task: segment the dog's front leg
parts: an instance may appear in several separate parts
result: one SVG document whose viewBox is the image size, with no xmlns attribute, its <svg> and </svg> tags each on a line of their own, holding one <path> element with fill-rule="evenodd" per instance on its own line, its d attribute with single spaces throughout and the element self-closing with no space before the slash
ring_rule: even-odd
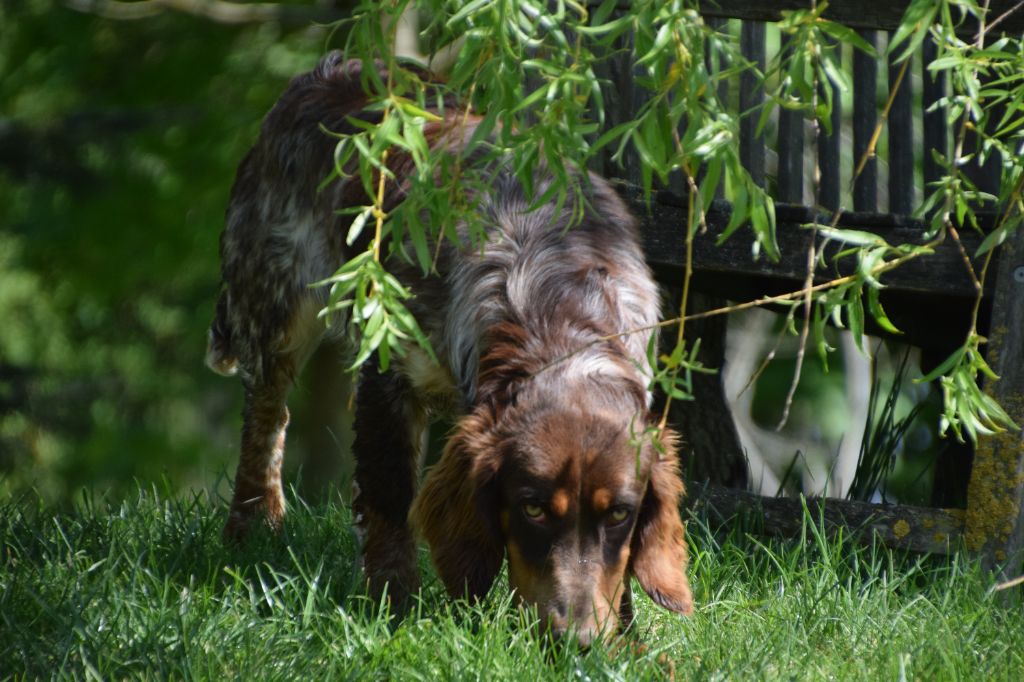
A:
<svg viewBox="0 0 1024 682">
<path fill-rule="evenodd" d="M 426 422 L 416 403 L 408 381 L 393 371 L 380 372 L 375 357 L 362 368 L 356 395 L 355 436 L 353 447 L 356 463 L 353 497 L 353 511 L 357 530 L 362 542 L 362 560 L 371 595 L 379 598 L 386 590 L 394 605 L 400 608 L 419 587 L 415 539 L 407 518 L 415 493 Z"/>
</svg>

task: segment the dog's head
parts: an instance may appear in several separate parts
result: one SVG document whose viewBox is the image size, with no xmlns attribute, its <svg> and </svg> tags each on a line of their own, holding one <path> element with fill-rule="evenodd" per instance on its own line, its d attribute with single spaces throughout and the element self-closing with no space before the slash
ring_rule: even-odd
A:
<svg viewBox="0 0 1024 682">
<path fill-rule="evenodd" d="M 487 593 L 506 555 L 511 586 L 522 602 L 535 606 L 543 623 L 557 636 L 572 630 L 581 645 L 616 634 L 620 607 L 631 573 L 656 603 L 677 613 L 689 613 L 693 606 L 686 574 L 687 553 L 678 506 L 682 492 L 671 432 L 646 433 L 636 417 L 594 407 L 586 401 L 549 403 L 520 400 L 500 410 L 482 406 L 460 421 L 440 460 L 427 479 L 413 509 L 414 520 L 429 543 L 435 567 L 452 596 L 482 597 Z"/>
</svg>

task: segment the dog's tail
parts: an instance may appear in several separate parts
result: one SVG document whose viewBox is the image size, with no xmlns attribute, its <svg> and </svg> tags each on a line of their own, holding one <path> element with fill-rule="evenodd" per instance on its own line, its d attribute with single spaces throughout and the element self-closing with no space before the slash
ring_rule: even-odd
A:
<svg viewBox="0 0 1024 682">
<path fill-rule="evenodd" d="M 223 376 L 234 376 L 238 370 L 238 357 L 232 349 L 230 326 L 228 322 L 228 291 L 222 291 L 217 303 L 215 315 L 208 332 L 208 342 L 205 361 L 207 366 L 215 372 Z"/>
</svg>

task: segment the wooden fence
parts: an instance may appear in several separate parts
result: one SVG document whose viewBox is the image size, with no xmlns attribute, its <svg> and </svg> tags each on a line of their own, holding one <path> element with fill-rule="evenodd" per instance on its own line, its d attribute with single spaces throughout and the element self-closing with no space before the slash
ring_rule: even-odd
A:
<svg viewBox="0 0 1024 682">
<path fill-rule="evenodd" d="M 920 203 L 924 187 L 942 175 L 929 150 L 949 151 L 952 135 L 941 111 L 928 111 L 948 87 L 925 68 L 935 55 L 935 46 L 927 39 L 913 64 L 920 77 L 905 76 L 888 113 L 886 165 L 871 157 L 853 187 L 851 201 L 845 192 L 855 163 L 863 156 L 900 67 L 851 50 L 844 51 L 853 80 L 852 112 L 843 112 L 840 97 L 835 98 L 832 134 L 810 130 L 798 112 L 779 111 L 774 140 L 755 135 L 755 117 L 741 119 L 741 160 L 756 182 L 770 189 L 777 206 L 777 237 L 782 256 L 777 263 L 750 258 L 752 237 L 739 231 L 721 246 L 714 244 L 729 220 L 728 206 L 717 202 L 707 216 L 708 232 L 695 237 L 693 285 L 706 306 L 715 307 L 727 300 L 746 301 L 802 288 L 813 233 L 801 228 L 823 210 L 843 209 L 838 226 L 880 234 L 890 243 L 923 243 L 924 225 L 908 217 Z M 962 487 L 970 470 L 966 509 L 922 508 L 829 500 L 822 511 L 827 522 L 872 529 L 888 544 L 920 551 L 943 552 L 963 547 L 982 553 L 990 566 L 1003 566 L 1024 547 L 1024 520 L 1021 515 L 1024 492 L 1024 448 L 1019 432 L 981 440 L 977 449 L 952 446 L 945 488 Z M 906 333 L 900 339 L 922 348 L 924 365 L 935 365 L 962 343 L 978 293 L 958 247 L 950 238 L 928 255 L 884 275 L 883 303 L 895 324 Z M 716 452 L 715 460 L 698 471 L 712 484 L 691 486 L 691 502 L 723 520 L 757 507 L 769 532 L 798 530 L 804 509 L 794 500 L 763 499 L 716 483 L 742 483 L 743 457 L 718 378 L 697 386 L 700 393 L 682 427 L 694 449 Z M 988 389 L 1018 423 L 1024 424 L 1024 233 L 1022 229 L 1001 248 L 984 293 L 981 326 L 989 333 L 988 361 L 1002 378 Z M 622 190 L 643 220 L 645 248 L 658 277 L 668 285 L 682 282 L 686 202 L 683 196 L 664 189 L 649 207 L 638 190 L 638 159 L 627 157 L 624 172 L 608 162 L 602 171 L 621 178 Z M 701 8 L 712 27 L 736 31 L 729 19 L 742 20 L 738 35 L 743 57 L 758 64 L 766 64 L 766 22 L 778 20 L 782 10 L 808 7 L 802 0 L 704 0 Z M 831 0 L 825 16 L 852 27 L 881 53 L 907 7 L 907 0 Z M 607 63 L 611 125 L 631 117 L 643 95 L 633 85 L 631 56 L 625 51 Z M 744 75 L 737 84 L 723 84 L 720 96 L 741 111 L 749 111 L 763 100 L 752 76 Z M 998 31 L 1024 31 L 1024 8 L 1012 0 L 991 0 L 990 17 L 999 17 Z M 720 366 L 724 349 L 725 323 L 709 320 L 700 329 L 707 363 Z M 982 190 L 998 188 L 998 158 L 967 170 Z M 820 272 L 819 282 L 851 272 L 853 263 Z M 960 234 L 968 255 L 980 244 L 977 235 Z M 868 332 L 885 336 L 885 331 L 869 324 Z"/>
</svg>

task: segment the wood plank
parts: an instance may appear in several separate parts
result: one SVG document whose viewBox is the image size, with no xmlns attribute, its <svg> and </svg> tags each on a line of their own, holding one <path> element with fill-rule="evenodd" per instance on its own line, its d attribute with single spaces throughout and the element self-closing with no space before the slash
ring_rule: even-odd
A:
<svg viewBox="0 0 1024 682">
<path fill-rule="evenodd" d="M 611 56 L 599 64 L 599 77 L 608 79 L 608 83 L 603 92 L 606 109 L 605 129 L 609 130 L 619 124 L 632 119 L 642 103 L 642 89 L 634 84 L 633 37 L 631 33 L 617 38 Z M 602 151 L 604 171 L 602 174 L 607 177 L 623 178 L 635 184 L 640 184 L 640 158 L 633 145 L 627 145 L 621 158 L 621 166 L 611 159 L 617 145 L 608 145 Z"/>
<path fill-rule="evenodd" d="M 804 141 L 803 118 L 799 112 L 783 109 L 779 112 L 777 183 L 776 199 L 789 203 L 802 203 L 804 186 L 803 160 L 804 156 Z"/>
<path fill-rule="evenodd" d="M 817 202 L 823 207 L 831 211 L 838 210 L 840 206 L 841 195 L 840 150 L 842 115 L 841 93 L 838 87 L 829 82 L 821 85 L 822 89 L 827 88 L 831 90 L 833 105 L 830 120 L 832 129 L 830 134 L 820 124 L 817 139 L 818 167 L 820 173 Z"/>
<path fill-rule="evenodd" d="M 694 395 L 699 396 L 699 400 L 673 401 L 670 410 L 670 423 L 685 437 L 681 439 L 678 448 L 683 470 L 695 479 L 732 487 L 746 487 L 748 471 L 747 461 L 724 390 L 722 372 L 712 374 L 696 372 L 692 377 Z M 725 361 L 726 342 L 728 319 L 724 314 L 688 322 L 685 332 L 687 343 L 691 344 L 700 339 L 698 358 L 706 367 L 721 368 Z M 700 312 L 724 307 L 728 304 L 724 298 L 693 292 L 689 293 L 688 312 Z M 661 348 L 670 348 L 676 343 L 677 327 L 668 327 L 663 330 Z M 673 309 L 678 310 L 681 294 L 679 287 L 670 287 Z M 659 412 L 664 406 L 655 406 L 655 412 Z"/>
<path fill-rule="evenodd" d="M 719 246 L 715 242 L 728 223 L 729 209 L 727 204 L 717 201 L 707 216 L 708 230 L 694 239 L 694 271 L 771 277 L 791 280 L 798 289 L 806 274 L 806 255 L 812 232 L 799 226 L 815 219 L 814 212 L 805 206 L 777 204 L 777 239 L 783 257 L 776 264 L 763 257 L 756 261 L 751 257 L 753 239 L 749 230 L 743 227 Z M 661 192 L 648 206 L 639 187 L 619 183 L 617 188 L 639 220 L 642 239 L 649 263 L 672 281 L 678 281 L 684 264 L 685 243 L 683 226 L 686 222 L 686 199 Z M 899 268 L 882 276 L 881 280 L 890 290 L 939 293 L 969 299 L 976 295 L 959 251 L 951 239 L 935 248 L 935 253 L 910 261 Z M 890 244 L 922 243 L 923 225 L 916 221 L 883 214 L 861 213 L 844 213 L 838 225 L 882 235 Z M 855 270 L 855 260 L 847 258 L 838 266 L 820 272 L 817 281 L 850 274 Z M 965 232 L 962 237 L 969 253 L 973 253 L 980 241 L 974 234 Z M 834 254 L 840 246 L 833 242 L 825 249 L 826 257 Z"/>
<path fill-rule="evenodd" d="M 925 197 L 932 191 L 930 184 L 939 180 L 943 175 L 943 169 L 930 153 L 935 150 L 945 158 L 949 158 L 949 135 L 945 119 L 945 111 L 941 108 L 929 111 L 933 104 L 945 96 L 946 84 L 944 73 L 929 72 L 928 65 L 937 58 L 937 48 L 932 38 L 928 36 L 922 44 L 922 80 L 923 84 L 922 99 L 924 146 L 923 155 L 923 174 Z"/>
<path fill-rule="evenodd" d="M 714 57 L 711 53 L 710 44 L 706 44 L 705 59 L 705 64 L 709 74 L 717 76 L 722 69 L 727 67 L 723 60 Z M 717 86 L 717 94 L 720 105 L 727 110 L 733 111 L 734 107 L 730 102 L 730 93 L 729 82 L 725 79 L 720 79 Z M 714 29 L 717 34 L 728 34 L 728 20 L 724 18 L 712 18 L 707 19 L 709 26 Z M 715 199 L 724 199 L 725 182 L 721 181 L 716 190 Z M 698 183 L 700 185 L 706 169 L 702 166 Z"/>
<path fill-rule="evenodd" d="M 853 169 L 857 168 L 869 147 L 877 121 L 877 61 L 860 50 L 854 50 L 853 113 Z M 853 205 L 855 211 L 875 211 L 877 207 L 877 160 L 873 154 L 865 163 L 861 173 L 854 182 Z M 876 31 L 861 31 L 861 37 L 872 46 L 877 46 Z"/>
<path fill-rule="evenodd" d="M 799 537 L 805 528 L 805 504 L 810 524 L 822 520 L 827 531 L 843 530 L 844 535 L 854 534 L 864 543 L 876 538 L 889 547 L 925 553 L 945 554 L 959 549 L 964 525 L 964 510 L 923 508 L 907 505 L 877 504 L 845 500 L 813 498 L 805 500 L 786 498 L 769 498 L 745 491 L 709 485 L 701 486 L 693 485 L 689 489 L 684 507 L 714 528 L 743 523 L 745 529 L 773 536 Z"/>
<path fill-rule="evenodd" d="M 969 549 L 980 551 L 988 567 L 999 570 L 1004 578 L 1017 577 L 1024 552 L 1024 430 L 981 438 L 978 443 L 968 493 L 966 544 Z M 986 393 L 995 399 L 1018 425 L 1024 426 L 1024 279 L 1024 230 L 1018 230 L 1001 248 L 995 283 L 992 316 L 986 353 L 988 362 L 1000 379 L 985 386 Z"/>
<path fill-rule="evenodd" d="M 742 117 L 740 121 L 740 161 L 750 174 L 755 183 L 764 187 L 765 177 L 765 144 L 763 136 L 755 134 L 760 111 L 760 106 L 764 100 L 764 93 L 754 75 L 747 71 L 741 73 L 739 98 Z M 741 50 L 744 57 L 757 65 L 758 70 L 763 72 L 766 64 L 765 49 L 765 27 L 764 23 L 744 22 L 741 27 Z"/>
<path fill-rule="evenodd" d="M 826 18 L 857 28 L 892 30 L 896 29 L 911 0 L 893 0 L 889 2 L 880 2 L 869 0 L 831 0 L 824 14 Z M 707 0 L 701 3 L 701 12 L 708 16 L 717 16 L 759 21 L 776 21 L 780 19 L 783 11 L 807 9 L 810 3 L 806 0 L 760 0 L 754 3 L 747 0 Z M 996 30 L 1008 32 L 1024 32 L 1024 9 L 1017 9 L 999 23 Z M 991 20 L 1017 7 L 1019 0 L 989 0 Z M 973 21 L 965 21 L 961 29 L 966 36 L 977 30 Z"/>
<path fill-rule="evenodd" d="M 780 108 L 778 114 L 778 135 L 776 147 L 778 157 L 775 198 L 779 201 L 798 204 L 803 202 L 804 176 L 803 168 L 804 152 L 804 120 L 801 112 Z M 790 54 L 792 49 L 788 44 L 782 50 Z M 787 57 L 783 55 L 784 62 Z"/>
<path fill-rule="evenodd" d="M 889 212 L 904 215 L 912 213 L 914 206 L 914 147 L 912 117 L 912 100 L 911 93 L 912 71 L 908 66 L 902 82 L 895 96 L 888 120 L 888 134 L 889 172 L 888 180 L 889 200 Z M 892 93 L 899 73 L 903 65 L 895 63 L 895 55 L 888 58 L 888 87 Z"/>
</svg>

